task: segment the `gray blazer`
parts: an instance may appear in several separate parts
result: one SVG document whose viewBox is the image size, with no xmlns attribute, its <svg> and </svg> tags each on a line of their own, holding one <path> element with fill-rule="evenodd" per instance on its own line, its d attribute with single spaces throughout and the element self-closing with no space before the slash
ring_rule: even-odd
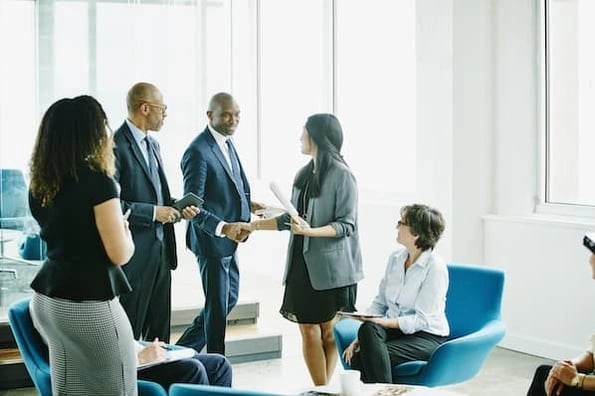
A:
<svg viewBox="0 0 595 396">
<path fill-rule="evenodd" d="M 329 168 L 318 197 L 310 199 L 306 213 L 306 220 L 313 228 L 330 225 L 336 230 L 336 237 L 304 237 L 303 253 L 313 288 L 317 290 L 323 290 L 341 287 L 356 283 L 363 278 L 362 261 L 358 233 L 357 209 L 358 201 L 356 180 L 347 166 L 340 162 Z M 289 242 L 285 271 L 283 280 L 284 284 L 292 262 L 292 250 L 294 237 L 292 233 Z M 285 214 L 277 218 L 277 229 L 286 230 L 290 228 L 286 223 L 290 222 L 289 214 Z M 294 187 L 291 200 L 293 205 L 297 208 L 300 190 Z"/>
</svg>

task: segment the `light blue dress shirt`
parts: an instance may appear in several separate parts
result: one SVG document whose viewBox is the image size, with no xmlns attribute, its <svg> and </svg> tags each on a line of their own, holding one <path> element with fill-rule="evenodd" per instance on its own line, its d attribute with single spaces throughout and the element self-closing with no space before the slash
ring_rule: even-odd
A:
<svg viewBox="0 0 595 396">
<path fill-rule="evenodd" d="M 371 314 L 377 314 L 389 318 L 397 318 L 400 330 L 407 335 L 422 331 L 446 337 L 449 333 L 449 327 L 445 312 L 446 294 L 449 282 L 446 264 L 438 255 L 429 250 L 423 252 L 412 266 L 405 272 L 404 265 L 409 253 L 404 247 L 390 254 L 384 277 L 379 286 L 379 290 L 367 312 Z"/>
</svg>

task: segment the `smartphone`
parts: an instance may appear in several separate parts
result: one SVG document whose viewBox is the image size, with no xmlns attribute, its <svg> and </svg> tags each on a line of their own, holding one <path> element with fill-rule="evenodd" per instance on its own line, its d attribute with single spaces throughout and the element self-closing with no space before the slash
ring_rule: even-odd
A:
<svg viewBox="0 0 595 396">
<path fill-rule="evenodd" d="M 131 209 L 129 208 L 123 215 L 123 219 L 126 220 L 128 219 L 131 213 Z"/>
<path fill-rule="evenodd" d="M 583 245 L 589 249 L 594 255 L 595 253 L 595 232 L 586 232 L 583 238 Z"/>
</svg>

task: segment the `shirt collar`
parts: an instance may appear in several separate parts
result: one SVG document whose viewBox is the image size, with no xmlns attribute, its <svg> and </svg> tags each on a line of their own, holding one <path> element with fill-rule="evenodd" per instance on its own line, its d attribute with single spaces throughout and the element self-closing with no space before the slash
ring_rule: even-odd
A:
<svg viewBox="0 0 595 396">
<path fill-rule="evenodd" d="M 208 128 L 210 132 L 216 141 L 219 146 L 224 146 L 226 143 L 230 138 L 229 136 L 226 136 L 218 132 L 214 129 L 210 123 L 208 123 Z"/>
<path fill-rule="evenodd" d="M 422 252 L 414 264 L 415 265 L 421 267 L 419 268 L 423 268 L 427 266 L 429 261 L 431 257 L 432 249 L 427 249 L 426 251 Z M 400 260 L 404 263 L 407 259 L 408 255 L 408 253 L 407 249 L 403 249 L 398 256 Z"/>
<path fill-rule="evenodd" d="M 134 138 L 138 145 L 142 147 L 141 144 L 143 140 L 146 136 L 150 136 L 148 132 L 146 133 L 142 131 L 128 119 L 126 119 L 126 122 Z"/>
</svg>

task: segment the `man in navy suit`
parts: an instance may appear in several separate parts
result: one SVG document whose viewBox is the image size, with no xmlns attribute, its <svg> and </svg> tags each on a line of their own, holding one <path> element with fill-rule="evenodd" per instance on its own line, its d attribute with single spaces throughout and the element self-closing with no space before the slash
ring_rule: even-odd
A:
<svg viewBox="0 0 595 396">
<path fill-rule="evenodd" d="M 186 244 L 196 256 L 200 271 L 205 299 L 204 308 L 176 343 L 200 351 L 206 344 L 207 352 L 225 353 L 225 335 L 227 315 L 237 303 L 239 283 L 239 272 L 236 251 L 239 242 L 243 242 L 249 235 L 244 227 L 249 220 L 251 211 L 261 209 L 262 205 L 251 202 L 249 184 L 234 146 L 231 140 L 239 123 L 240 109 L 233 97 L 227 93 L 218 93 L 211 98 L 207 114 L 210 123 L 191 143 L 184 154 L 181 163 L 184 181 L 184 193 L 193 192 L 205 200 L 199 214 L 189 222 L 186 237 Z"/>
<path fill-rule="evenodd" d="M 177 267 L 176 244 L 173 225 L 181 216 L 187 219 L 195 216 L 199 210 L 194 207 L 185 208 L 181 214 L 171 206 L 173 202 L 164 171 L 158 142 L 149 135 L 149 131 L 156 132 L 160 130 L 167 115 L 162 93 L 152 84 L 142 82 L 134 85 L 129 91 L 127 97 L 128 118 L 114 134 L 116 165 L 115 177 L 121 188 L 120 196 L 124 212 L 131 208 L 131 213 L 128 219 L 135 246 L 135 253 L 124 269 L 133 290 L 121 296 L 120 301 L 131 322 L 135 338 L 152 341 L 156 338 L 169 343 L 170 333 L 171 293 L 171 271 Z"/>
</svg>

